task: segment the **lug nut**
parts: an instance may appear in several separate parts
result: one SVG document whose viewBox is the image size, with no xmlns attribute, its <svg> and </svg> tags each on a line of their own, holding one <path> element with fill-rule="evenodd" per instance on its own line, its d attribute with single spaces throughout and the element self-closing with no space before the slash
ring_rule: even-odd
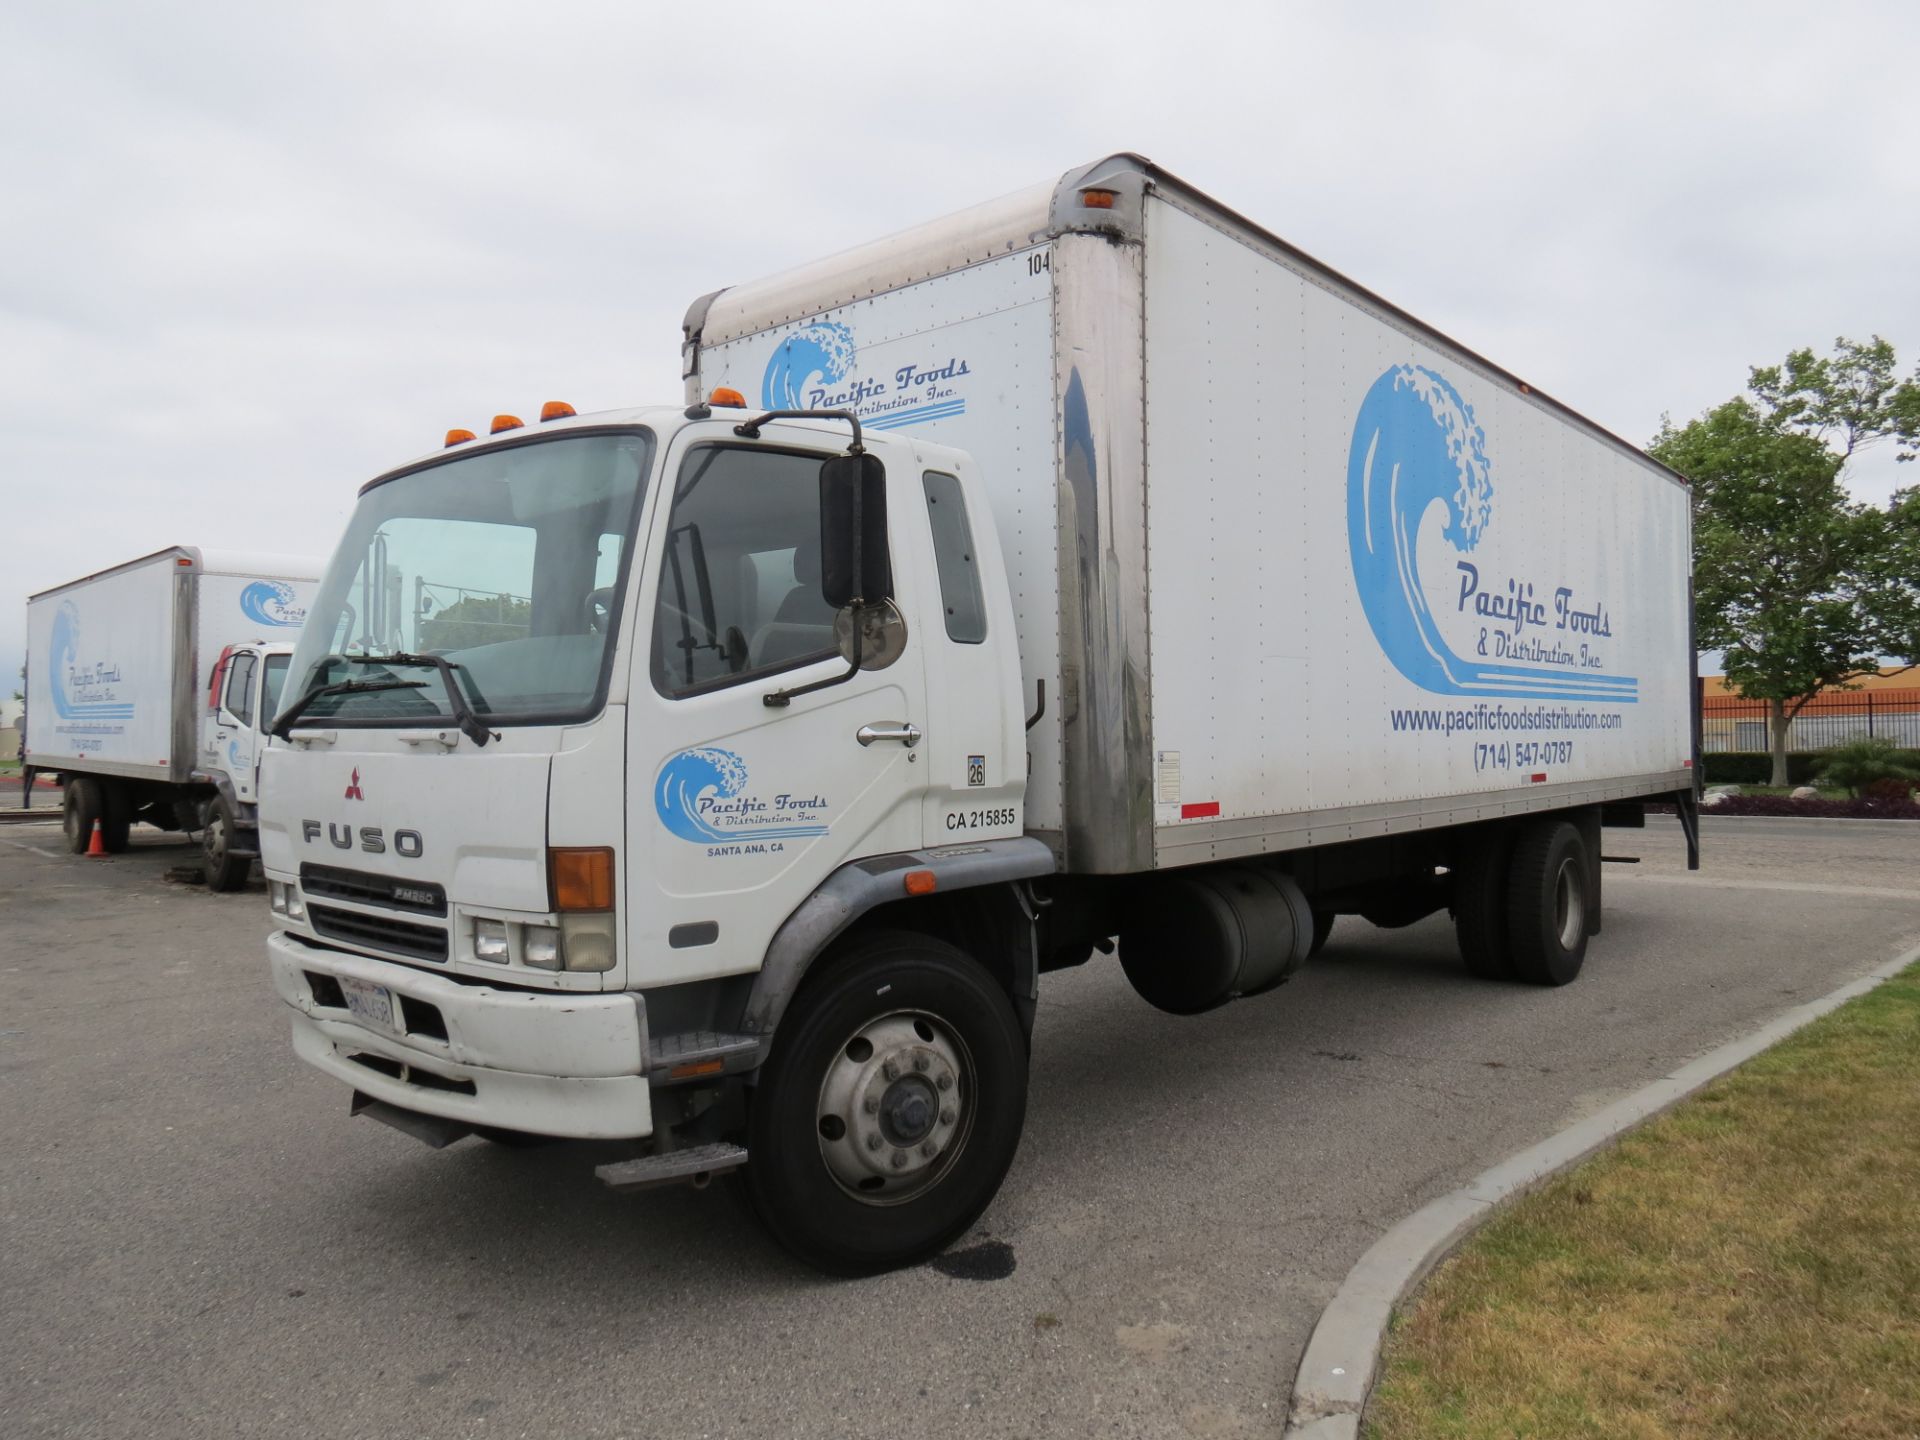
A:
<svg viewBox="0 0 1920 1440">
<path fill-rule="evenodd" d="M 931 1158 L 936 1154 L 938 1146 L 931 1140 L 928 1140 L 921 1145 L 920 1150 L 921 1155 L 926 1158 Z"/>
<path fill-rule="evenodd" d="M 870 1095 L 863 1101 L 863 1108 L 866 1114 L 876 1114 L 879 1107 L 879 1102 L 878 1098 Z"/>
<path fill-rule="evenodd" d="M 889 1059 L 883 1064 L 882 1071 L 884 1078 L 890 1081 L 896 1080 L 900 1073 L 899 1065 L 895 1060 Z"/>
<path fill-rule="evenodd" d="M 914 1055 L 912 1063 L 915 1072 L 925 1073 L 929 1067 L 928 1057 L 923 1053 Z"/>
<path fill-rule="evenodd" d="M 869 1135 L 867 1139 L 867 1147 L 871 1151 L 878 1151 L 884 1143 L 881 1135 L 875 1133 Z"/>
<path fill-rule="evenodd" d="M 892 1167 L 897 1170 L 905 1168 L 908 1162 L 908 1156 L 904 1150 L 896 1150 L 892 1157 Z"/>
<path fill-rule="evenodd" d="M 940 1116 L 940 1120 L 942 1124 L 950 1125 L 954 1123 L 956 1116 L 955 1110 L 950 1106 L 942 1109 Z"/>
<path fill-rule="evenodd" d="M 937 1077 L 936 1084 L 938 1089 L 943 1092 L 948 1090 L 952 1087 L 953 1081 L 951 1074 L 944 1072 Z"/>
</svg>

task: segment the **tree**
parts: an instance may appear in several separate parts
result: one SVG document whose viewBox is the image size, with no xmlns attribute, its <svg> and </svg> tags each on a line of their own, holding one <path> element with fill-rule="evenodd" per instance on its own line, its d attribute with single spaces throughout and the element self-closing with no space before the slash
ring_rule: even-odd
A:
<svg viewBox="0 0 1920 1440">
<path fill-rule="evenodd" d="M 1750 371 L 1751 399 L 1739 396 L 1678 430 L 1666 421 L 1649 450 L 1692 480 L 1695 515 L 1695 620 L 1699 644 L 1725 651 L 1727 677 L 1746 695 L 1768 700 L 1773 785 L 1787 784 L 1787 744 L 1791 718 L 1815 696 L 1874 672 L 1883 653 L 1920 660 L 1920 492 L 1903 490 L 1889 510 L 1850 502 L 1840 478 L 1851 455 L 1891 436 L 1903 446 L 1900 459 L 1910 459 L 1920 441 L 1920 379 L 1896 381 L 1894 347 L 1877 336 L 1865 344 L 1839 338 L 1831 358 L 1796 350 L 1782 364 Z"/>
<path fill-rule="evenodd" d="M 463 650 L 510 639 L 524 638 L 529 632 L 531 609 L 530 601 L 503 594 L 498 596 L 466 596 L 430 617 L 418 621 L 418 644 L 421 649 L 431 651 Z"/>
</svg>

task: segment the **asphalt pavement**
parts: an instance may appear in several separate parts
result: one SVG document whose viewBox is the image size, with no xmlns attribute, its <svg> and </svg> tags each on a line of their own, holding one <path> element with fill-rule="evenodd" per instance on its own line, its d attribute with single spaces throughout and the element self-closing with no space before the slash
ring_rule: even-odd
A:
<svg viewBox="0 0 1920 1440">
<path fill-rule="evenodd" d="M 1606 850 L 1644 863 L 1607 867 L 1606 925 L 1577 984 L 1557 992 L 1479 982 L 1464 975 L 1443 918 L 1391 932 L 1343 919 L 1323 957 L 1279 992 L 1189 1020 L 1162 1015 L 1135 998 L 1111 960 L 1044 979 L 1027 1132 L 1007 1185 L 976 1231 L 936 1263 L 870 1281 L 828 1281 L 794 1264 L 762 1236 L 731 1184 L 622 1197 L 603 1190 L 591 1167 L 628 1149 L 578 1143 L 514 1152 L 471 1139 L 440 1153 L 347 1111 L 346 1091 L 295 1062 L 264 965 L 265 888 L 221 896 L 167 879 L 193 852 L 156 834 L 109 861 L 66 857 L 51 826 L 0 829 L 0 1436 L 828 1437 L 1278 1435 L 1298 1354 L 1322 1306 L 1359 1253 L 1396 1220 L 1489 1165 L 1775 1014 L 1861 974 L 1920 939 L 1920 827 L 1709 821 L 1707 870 L 1686 874 L 1677 830 L 1606 831 Z"/>
</svg>

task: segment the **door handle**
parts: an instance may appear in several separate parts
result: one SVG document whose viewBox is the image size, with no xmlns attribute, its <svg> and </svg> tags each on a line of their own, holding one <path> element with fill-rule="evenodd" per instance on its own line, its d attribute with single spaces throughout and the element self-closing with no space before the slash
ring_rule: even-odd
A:
<svg viewBox="0 0 1920 1440">
<path fill-rule="evenodd" d="M 855 737 L 864 748 L 878 741 L 898 741 L 908 748 L 916 747 L 923 735 L 918 725 L 908 722 L 884 722 L 877 724 L 867 724 L 860 727 Z"/>
</svg>

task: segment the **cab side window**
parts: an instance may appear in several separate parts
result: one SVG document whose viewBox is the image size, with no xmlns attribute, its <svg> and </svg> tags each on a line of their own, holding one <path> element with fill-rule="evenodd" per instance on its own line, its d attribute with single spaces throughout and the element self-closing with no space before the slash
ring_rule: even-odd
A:
<svg viewBox="0 0 1920 1440">
<path fill-rule="evenodd" d="M 838 652 L 833 635 L 835 613 L 821 594 L 819 469 L 823 456 L 714 444 L 693 449 L 681 467 L 670 512 L 655 607 L 652 667 L 656 689 L 671 697 L 700 693 L 826 658 Z"/>
<path fill-rule="evenodd" d="M 255 674 L 256 656 L 250 652 L 233 656 L 228 668 L 225 697 L 225 709 L 243 725 L 253 723 L 253 682 Z"/>
<path fill-rule="evenodd" d="M 986 639 L 986 613 L 975 548 L 960 483 L 954 475 L 926 471 L 923 482 L 946 628 L 949 639 L 957 643 L 978 644 Z"/>
</svg>

